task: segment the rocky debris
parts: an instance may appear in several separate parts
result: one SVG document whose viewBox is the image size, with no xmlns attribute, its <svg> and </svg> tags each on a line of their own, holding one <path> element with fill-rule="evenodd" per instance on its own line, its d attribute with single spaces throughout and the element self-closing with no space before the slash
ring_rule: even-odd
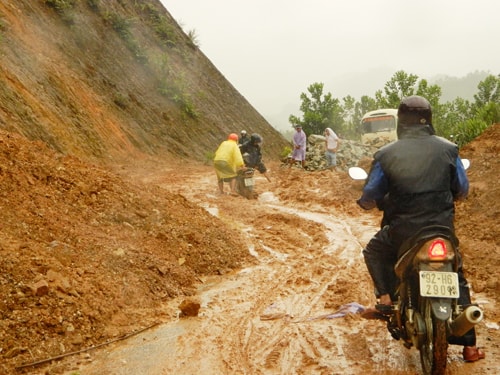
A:
<svg viewBox="0 0 500 375">
<path fill-rule="evenodd" d="M 337 169 L 346 170 L 353 166 L 357 166 L 361 160 L 371 159 L 374 153 L 377 151 L 378 147 L 374 145 L 364 145 L 359 142 L 345 139 L 342 139 L 337 155 Z M 306 154 L 306 170 L 319 170 L 326 169 L 325 144 L 325 137 L 321 135 L 310 135 L 308 138 L 308 142 Z"/>
<path fill-rule="evenodd" d="M 373 147 L 377 149 L 380 148 L 386 144 L 390 143 L 392 141 L 390 138 L 382 136 L 377 136 L 366 140 L 364 144 Z"/>
<path fill-rule="evenodd" d="M 49 286 L 46 280 L 40 280 L 33 285 L 32 290 L 34 296 L 43 296 L 48 294 L 49 292 Z"/>
<path fill-rule="evenodd" d="M 201 306 L 199 302 L 194 300 L 188 299 L 184 300 L 183 300 L 179 306 L 182 316 L 186 316 L 193 317 L 198 316 L 199 311 L 200 307 Z"/>
</svg>

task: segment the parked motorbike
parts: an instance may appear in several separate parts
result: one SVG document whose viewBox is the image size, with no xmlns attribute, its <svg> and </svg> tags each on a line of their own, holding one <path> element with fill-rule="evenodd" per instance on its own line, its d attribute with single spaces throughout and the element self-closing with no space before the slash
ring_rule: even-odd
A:
<svg viewBox="0 0 500 375">
<path fill-rule="evenodd" d="M 255 194 L 253 190 L 254 184 L 255 186 L 255 181 L 254 177 L 255 169 L 251 168 L 246 168 L 239 171 L 236 180 L 236 191 L 242 196 L 248 199 L 252 199 L 255 198 Z"/>
<path fill-rule="evenodd" d="M 376 317 L 386 321 L 388 330 L 393 338 L 401 341 L 406 348 L 415 347 L 420 353 L 421 364 L 424 375 L 444 375 L 447 361 L 448 337 L 461 337 L 483 319 L 483 311 L 476 305 L 458 305 L 460 293 L 458 273 L 459 262 L 458 241 L 449 228 L 441 226 L 430 226 L 424 228 L 402 244 L 398 252 L 398 260 L 394 268 L 398 279 L 395 303 L 391 306 L 377 305 L 376 309 L 381 313 Z M 367 179 L 367 174 L 362 168 L 354 167 L 349 169 L 349 175 L 356 180 Z M 470 163 L 467 159 L 463 164 L 468 167 Z"/>
</svg>

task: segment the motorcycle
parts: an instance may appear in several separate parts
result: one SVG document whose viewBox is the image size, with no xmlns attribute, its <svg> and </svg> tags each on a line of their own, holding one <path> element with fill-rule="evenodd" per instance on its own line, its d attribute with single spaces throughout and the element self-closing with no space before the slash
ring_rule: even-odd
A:
<svg viewBox="0 0 500 375">
<path fill-rule="evenodd" d="M 236 178 L 236 189 L 237 193 L 244 197 L 248 199 L 255 199 L 256 195 L 253 190 L 254 184 L 255 186 L 255 181 L 254 177 L 255 169 L 251 168 L 246 168 L 238 171 L 238 174 Z"/>
<path fill-rule="evenodd" d="M 424 228 L 403 243 L 398 252 L 398 259 L 394 268 L 398 281 L 396 300 L 392 306 L 376 305 L 376 309 L 380 312 L 376 318 L 386 321 L 388 330 L 394 339 L 401 340 L 406 348 L 415 347 L 420 353 L 421 366 L 424 375 L 443 375 L 446 369 L 447 359 L 448 339 L 452 336 L 461 337 L 483 319 L 483 311 L 476 305 L 461 305 L 457 302 L 460 295 L 458 272 L 460 258 L 457 247 L 459 242 L 449 228 L 441 226 L 430 226 Z M 349 176 L 355 180 L 367 179 L 367 174 L 362 168 L 353 167 L 349 169 Z M 463 163 L 466 168 L 471 164 L 465 159 Z"/>
</svg>

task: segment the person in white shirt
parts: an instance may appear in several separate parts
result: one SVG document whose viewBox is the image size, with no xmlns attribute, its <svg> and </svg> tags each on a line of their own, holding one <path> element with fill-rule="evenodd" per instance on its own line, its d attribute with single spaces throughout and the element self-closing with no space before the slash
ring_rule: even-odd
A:
<svg viewBox="0 0 500 375">
<path fill-rule="evenodd" d="M 324 132 L 325 140 L 325 144 L 326 152 L 325 150 L 326 162 L 326 168 L 331 168 L 335 167 L 337 163 L 336 156 L 338 148 L 340 144 L 340 138 L 336 134 L 331 128 L 326 128 Z"/>
</svg>

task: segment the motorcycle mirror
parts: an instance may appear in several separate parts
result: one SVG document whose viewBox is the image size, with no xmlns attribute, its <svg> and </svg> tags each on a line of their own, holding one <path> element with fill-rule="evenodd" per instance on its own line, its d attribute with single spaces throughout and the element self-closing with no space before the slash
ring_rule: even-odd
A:
<svg viewBox="0 0 500 375">
<path fill-rule="evenodd" d="M 355 180 L 364 180 L 367 178 L 367 174 L 365 170 L 359 167 L 350 167 L 348 171 L 350 177 Z"/>
<path fill-rule="evenodd" d="M 470 166 L 470 160 L 468 159 L 461 159 L 463 165 L 465 170 L 467 170 Z"/>
</svg>

